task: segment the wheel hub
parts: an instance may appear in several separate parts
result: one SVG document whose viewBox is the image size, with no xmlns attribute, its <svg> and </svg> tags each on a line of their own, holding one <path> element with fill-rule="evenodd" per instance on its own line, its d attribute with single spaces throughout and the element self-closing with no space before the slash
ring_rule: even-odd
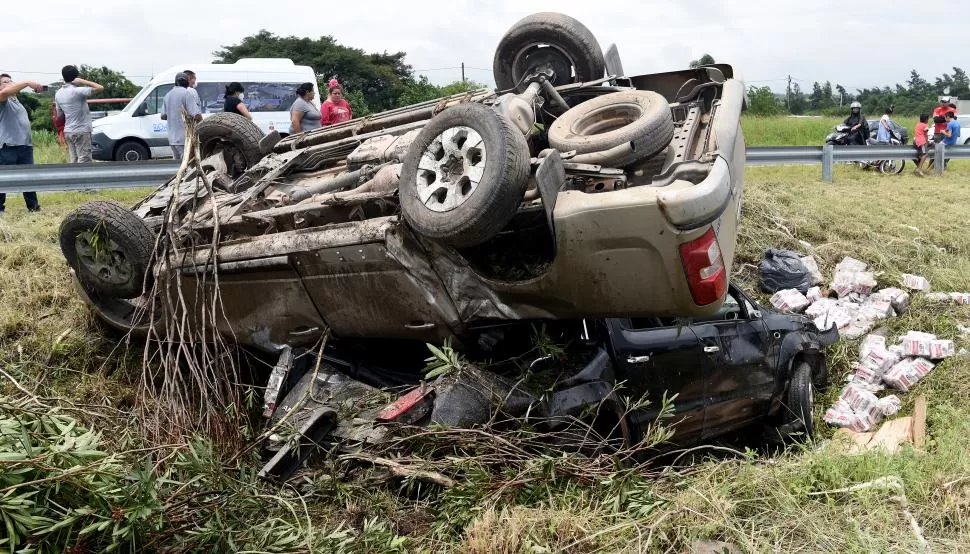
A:
<svg viewBox="0 0 970 554">
<path fill-rule="evenodd" d="M 133 268 L 125 253 L 114 240 L 106 237 L 104 233 L 93 231 L 86 231 L 78 234 L 75 240 L 75 246 L 80 264 L 88 274 L 107 284 L 118 285 L 126 283 L 131 279 Z"/>
<path fill-rule="evenodd" d="M 478 132 L 468 126 L 458 126 L 447 129 L 436 137 L 425 150 L 419 162 L 417 176 L 417 190 L 420 201 L 429 209 L 436 212 L 444 212 L 452 210 L 464 204 L 477 189 L 487 164 L 484 140 Z"/>
<path fill-rule="evenodd" d="M 513 76 L 517 81 L 536 68 L 544 66 L 552 70 L 554 77 L 551 81 L 554 86 L 560 86 L 572 82 L 574 62 L 570 56 L 556 46 L 539 43 L 535 43 L 522 48 L 516 55 L 513 61 Z"/>
</svg>

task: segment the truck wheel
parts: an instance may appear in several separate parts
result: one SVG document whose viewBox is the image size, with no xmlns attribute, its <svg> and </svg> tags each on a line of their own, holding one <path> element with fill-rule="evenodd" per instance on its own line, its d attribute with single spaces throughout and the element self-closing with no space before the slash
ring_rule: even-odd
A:
<svg viewBox="0 0 970 554">
<path fill-rule="evenodd" d="M 812 379 L 812 368 L 807 362 L 799 362 L 791 378 L 782 411 L 784 409 L 783 420 L 792 431 L 801 431 L 806 438 L 812 438 L 814 431 L 813 419 L 814 397 L 814 387 Z"/>
<path fill-rule="evenodd" d="M 669 145 L 674 133 L 674 124 L 669 105 L 665 98 L 656 92 L 631 90 L 606 94 L 579 104 L 565 112 L 550 126 L 548 134 L 550 145 L 562 152 L 574 151 L 579 155 L 591 154 L 597 157 L 594 163 L 616 167 L 623 167 L 655 155 Z"/>
<path fill-rule="evenodd" d="M 543 65 L 551 65 L 555 72 L 554 86 L 558 86 L 576 82 L 583 82 L 602 77 L 605 71 L 605 60 L 599 44 L 588 28 L 578 21 L 563 14 L 551 12 L 542 12 L 527 16 L 513 25 L 502 38 L 497 46 L 493 62 L 493 74 L 498 90 L 507 90 L 515 88 L 518 93 L 525 89 L 525 85 L 520 82 L 530 69 Z"/>
<path fill-rule="evenodd" d="M 60 227 L 59 236 L 61 249 L 66 259 L 82 284 L 101 295 L 112 298 L 135 298 L 142 295 L 145 285 L 146 274 L 150 279 L 149 265 L 151 261 L 155 240 L 153 235 L 144 222 L 128 209 L 114 202 L 102 201 L 89 201 L 66 216 Z"/>
<path fill-rule="evenodd" d="M 130 140 L 122 143 L 116 148 L 114 158 L 117 161 L 122 161 L 131 162 L 151 159 L 150 151 L 146 146 L 136 141 Z"/>
<path fill-rule="evenodd" d="M 223 112 L 210 115 L 198 124 L 197 131 L 200 143 L 201 154 L 203 158 L 222 152 L 230 175 L 233 179 L 237 178 L 254 165 L 263 157 L 258 143 L 262 137 L 262 133 L 258 127 L 248 119 L 237 114 Z"/>
<path fill-rule="evenodd" d="M 404 160 L 399 187 L 399 194 L 403 214 L 409 225 L 422 235 L 455 247 L 467 247 L 480 244 L 495 236 L 509 223 L 524 195 L 531 169 L 529 148 L 523 135 L 512 123 L 492 109 L 478 103 L 467 103 L 446 109 L 429 121 L 410 145 Z"/>
</svg>

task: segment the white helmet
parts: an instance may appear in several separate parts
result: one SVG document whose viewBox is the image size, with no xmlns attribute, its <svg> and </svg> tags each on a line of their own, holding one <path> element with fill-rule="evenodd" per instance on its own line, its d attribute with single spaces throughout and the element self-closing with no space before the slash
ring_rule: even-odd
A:
<svg viewBox="0 0 970 554">
<path fill-rule="evenodd" d="M 850 109 L 854 109 L 857 108 L 861 110 L 861 103 L 858 101 L 853 101 L 850 105 Z"/>
<path fill-rule="evenodd" d="M 941 103 L 950 103 L 950 97 L 948 96 L 942 96 L 940 100 Z"/>
</svg>

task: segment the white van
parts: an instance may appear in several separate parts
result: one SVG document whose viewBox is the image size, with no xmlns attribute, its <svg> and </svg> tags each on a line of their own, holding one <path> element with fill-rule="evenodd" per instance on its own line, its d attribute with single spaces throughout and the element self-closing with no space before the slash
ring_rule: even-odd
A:
<svg viewBox="0 0 970 554">
<path fill-rule="evenodd" d="M 92 140 L 93 158 L 100 160 L 133 161 L 172 156 L 168 143 L 166 122 L 161 120 L 159 113 L 165 94 L 173 88 L 176 73 L 187 69 L 194 71 L 197 77 L 196 89 L 201 100 L 203 116 L 223 111 L 225 88 L 231 82 L 240 82 L 245 89 L 244 103 L 252 114 L 254 123 L 266 134 L 273 128 L 285 135 L 289 130 L 289 109 L 296 97 L 296 89 L 301 83 L 311 82 L 314 86 L 315 96 L 313 103 L 319 110 L 320 96 L 313 69 L 308 66 L 297 66 L 290 59 L 274 58 L 246 58 L 231 64 L 182 64 L 158 73 L 132 100 L 120 113 L 94 120 Z"/>
</svg>

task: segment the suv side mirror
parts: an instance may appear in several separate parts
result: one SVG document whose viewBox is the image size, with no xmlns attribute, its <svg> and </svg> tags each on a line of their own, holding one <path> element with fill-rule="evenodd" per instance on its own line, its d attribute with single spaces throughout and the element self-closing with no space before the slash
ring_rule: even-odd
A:
<svg viewBox="0 0 970 554">
<path fill-rule="evenodd" d="M 148 111 L 147 102 L 144 102 L 134 111 L 133 116 L 136 117 L 142 117 L 148 115 Z"/>
</svg>

